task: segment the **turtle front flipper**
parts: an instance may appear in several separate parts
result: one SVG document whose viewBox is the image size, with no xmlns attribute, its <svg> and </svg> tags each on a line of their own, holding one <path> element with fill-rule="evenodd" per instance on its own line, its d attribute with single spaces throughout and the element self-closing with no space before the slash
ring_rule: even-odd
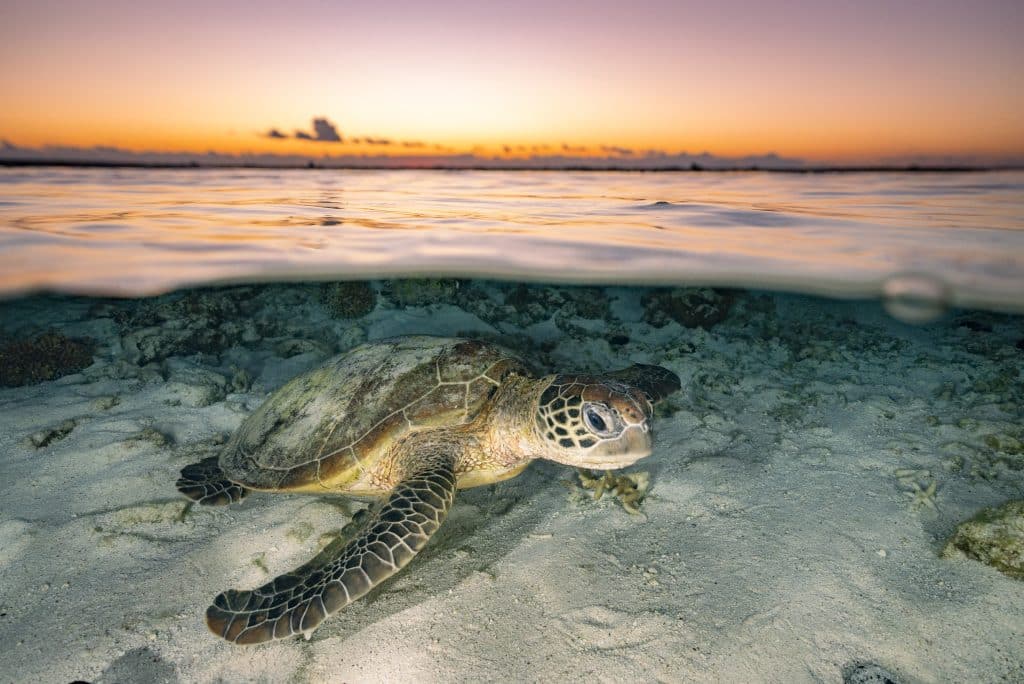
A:
<svg viewBox="0 0 1024 684">
<path fill-rule="evenodd" d="M 255 590 L 247 591 L 229 590 L 217 596 L 206 612 L 206 620 L 211 631 L 229 641 L 239 644 L 254 644 L 302 634 L 308 639 L 312 632 L 324 619 L 365 594 L 406 565 L 423 547 L 445 519 L 453 501 L 456 485 L 453 462 L 447 458 L 415 470 L 394 488 L 383 505 L 368 517 L 363 527 L 354 538 L 342 538 L 329 545 L 311 561 Z"/>
<path fill-rule="evenodd" d="M 635 364 L 630 367 L 609 373 L 607 377 L 640 389 L 651 397 L 651 401 L 659 401 L 681 388 L 680 378 L 673 372 L 660 366 L 643 364 Z"/>
<path fill-rule="evenodd" d="M 226 505 L 238 502 L 247 496 L 250 490 L 227 479 L 219 464 L 219 458 L 214 456 L 189 465 L 182 469 L 180 478 L 176 482 L 177 489 L 186 496 L 202 505 Z"/>
</svg>

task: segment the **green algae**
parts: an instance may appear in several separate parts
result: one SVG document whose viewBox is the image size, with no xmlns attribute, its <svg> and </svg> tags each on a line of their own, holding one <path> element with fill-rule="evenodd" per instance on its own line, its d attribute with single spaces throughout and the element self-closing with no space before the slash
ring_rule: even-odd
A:
<svg viewBox="0 0 1024 684">
<path fill-rule="evenodd" d="M 69 338 L 55 331 L 51 330 L 29 339 L 14 340 L 0 347 L 0 386 L 13 387 L 30 385 L 56 379 L 82 370 L 93 363 L 93 355 L 96 345 L 92 340 Z"/>
<path fill-rule="evenodd" d="M 965 556 L 984 563 L 1015 579 L 1024 580 L 1024 500 L 1012 500 L 997 508 L 984 508 L 972 518 L 960 524 L 944 548 L 942 556 L 949 557 Z"/>
<path fill-rule="evenodd" d="M 654 327 L 662 327 L 670 321 L 674 321 L 687 328 L 699 328 L 709 329 L 726 318 L 736 298 L 735 292 L 708 288 L 675 288 L 664 290 L 653 290 L 642 297 L 644 320 Z"/>
<path fill-rule="evenodd" d="M 459 281 L 452 279 L 423 278 L 419 279 L 405 279 L 388 281 L 385 285 L 385 291 L 395 304 L 402 307 L 421 306 L 438 303 L 451 302 L 455 297 L 459 288 Z"/>
<path fill-rule="evenodd" d="M 377 302 L 377 293 L 369 283 L 362 281 L 350 281 L 348 282 L 325 283 L 321 287 L 320 297 L 322 302 L 330 314 L 335 318 L 350 319 L 361 317 L 373 311 Z"/>
</svg>

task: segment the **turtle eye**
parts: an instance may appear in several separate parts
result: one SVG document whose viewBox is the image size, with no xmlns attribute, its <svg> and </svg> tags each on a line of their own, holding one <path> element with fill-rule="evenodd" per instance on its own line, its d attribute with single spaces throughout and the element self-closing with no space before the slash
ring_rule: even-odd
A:
<svg viewBox="0 0 1024 684">
<path fill-rule="evenodd" d="M 586 404 L 583 409 L 583 415 L 584 421 L 587 427 L 591 432 L 600 437 L 611 437 L 618 433 L 615 427 L 616 422 L 610 410 L 602 404 Z"/>
</svg>

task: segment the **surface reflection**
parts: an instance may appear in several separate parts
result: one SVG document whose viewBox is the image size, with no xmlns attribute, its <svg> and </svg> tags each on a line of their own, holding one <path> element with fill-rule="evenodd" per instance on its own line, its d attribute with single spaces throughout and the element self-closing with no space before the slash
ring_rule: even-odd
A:
<svg viewBox="0 0 1024 684">
<path fill-rule="evenodd" d="M 942 281 L 955 305 L 1019 308 L 1024 276 L 1024 173 L 604 173 L 281 170 L 133 169 L 0 169 L 0 286 L 9 294 L 40 288 L 99 294 L 152 294 L 187 284 L 246 278 L 363 277 L 424 273 L 580 282 L 706 284 L 770 287 L 833 295 L 880 296 L 885 279 L 901 273 L 924 273 Z"/>
</svg>

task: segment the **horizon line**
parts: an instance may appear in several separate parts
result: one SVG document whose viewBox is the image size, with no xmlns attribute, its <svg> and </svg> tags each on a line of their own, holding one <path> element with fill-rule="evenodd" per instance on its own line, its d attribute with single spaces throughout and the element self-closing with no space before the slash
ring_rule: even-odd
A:
<svg viewBox="0 0 1024 684">
<path fill-rule="evenodd" d="M 46 145 L 35 147 L 22 147 L 0 136 L 0 164 L 7 166 L 33 166 L 173 168 L 279 168 L 410 169 L 605 170 L 669 171 L 736 170 L 819 171 L 834 170 L 988 170 L 1024 168 L 1024 155 L 1012 153 L 906 151 L 899 153 L 809 159 L 771 151 L 738 155 L 720 155 L 707 151 L 629 150 L 628 154 L 590 155 L 538 150 L 528 155 L 490 154 L 475 150 L 420 154 L 363 153 L 313 154 L 254 151 L 225 152 L 216 150 L 137 150 L 105 145 L 81 146 Z"/>
<path fill-rule="evenodd" d="M 660 172 L 758 172 L 793 173 L 929 172 L 936 173 L 1015 171 L 1024 170 L 1024 162 L 1011 161 L 1004 164 L 895 163 L 889 164 L 809 164 L 801 166 L 745 164 L 705 166 L 698 163 L 656 166 L 587 165 L 559 164 L 546 165 L 450 164 L 398 164 L 392 165 L 344 163 L 324 164 L 313 161 L 290 163 L 233 162 L 215 163 L 201 163 L 197 161 L 143 161 L 83 160 L 52 158 L 13 158 L 0 156 L 0 167 L 126 168 L 179 170 L 184 169 L 210 170 L 237 169 L 298 170 L 338 170 L 479 171 L 546 171 L 655 173 Z"/>
</svg>

